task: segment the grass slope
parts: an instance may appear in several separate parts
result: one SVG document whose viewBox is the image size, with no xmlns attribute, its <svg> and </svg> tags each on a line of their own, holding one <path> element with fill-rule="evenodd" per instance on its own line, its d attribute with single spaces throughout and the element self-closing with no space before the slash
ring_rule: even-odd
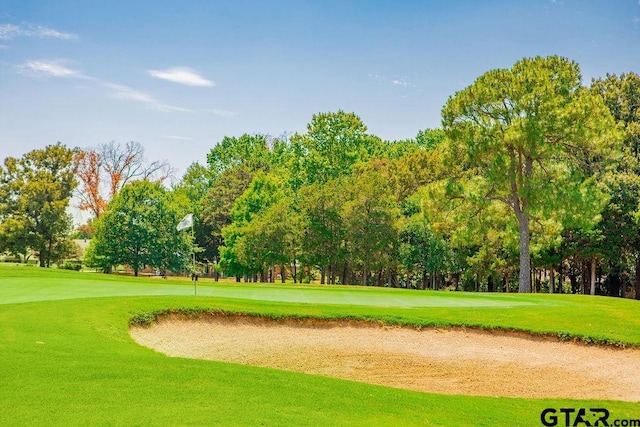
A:
<svg viewBox="0 0 640 427">
<path fill-rule="evenodd" d="M 640 304 L 634 301 L 572 296 L 459 294 L 429 293 L 387 289 L 256 285 L 226 285 L 200 284 L 200 291 L 216 296 L 189 296 L 193 289 L 188 281 L 160 281 L 31 268 L 2 266 L 0 272 L 0 425 L 205 425 L 488 425 L 540 425 L 539 414 L 545 407 L 607 407 L 615 418 L 639 418 L 636 404 L 617 402 L 589 402 L 558 400 L 533 400 L 434 395 L 307 375 L 221 363 L 167 357 L 135 344 L 128 335 L 128 321 L 136 314 L 176 308 L 200 308 L 269 314 L 332 317 L 357 317 L 415 324 L 459 324 L 569 333 L 640 344 Z"/>
</svg>

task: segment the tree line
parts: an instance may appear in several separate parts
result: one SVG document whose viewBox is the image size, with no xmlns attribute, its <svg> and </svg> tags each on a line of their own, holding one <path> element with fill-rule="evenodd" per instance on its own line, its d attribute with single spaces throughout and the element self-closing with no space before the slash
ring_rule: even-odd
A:
<svg viewBox="0 0 640 427">
<path fill-rule="evenodd" d="M 451 96 L 442 110 L 442 128 L 425 130 L 408 140 L 386 141 L 370 133 L 357 114 L 342 111 L 314 114 L 304 133 L 276 137 L 248 134 L 223 138 L 207 155 L 206 164 L 193 163 L 178 183 L 167 189 L 161 183 L 169 167 L 164 163 L 142 164 L 132 169 L 105 168 L 106 150 L 78 150 L 66 166 L 75 173 L 85 208 L 93 212 L 94 237 L 86 262 L 106 270 L 121 263 L 135 268 L 187 269 L 193 246 L 198 260 L 237 280 L 266 281 L 285 280 L 420 288 L 534 292 L 567 292 L 640 297 L 640 201 L 639 197 L 640 77 L 634 73 L 607 76 L 583 85 L 578 63 L 554 56 L 522 59 L 508 69 L 491 70 L 478 78 L 473 84 Z M 21 209 L 15 202 L 26 189 L 7 190 L 16 183 L 9 166 L 18 159 L 7 159 L 1 172 L 0 249 L 25 251 L 9 239 Z M 195 213 L 194 233 L 176 232 L 175 226 L 186 213 Z M 100 168 L 122 185 L 100 184 Z M 46 255 L 47 248 L 34 242 L 26 245 Z M 139 173 L 122 180 L 131 169 Z"/>
</svg>

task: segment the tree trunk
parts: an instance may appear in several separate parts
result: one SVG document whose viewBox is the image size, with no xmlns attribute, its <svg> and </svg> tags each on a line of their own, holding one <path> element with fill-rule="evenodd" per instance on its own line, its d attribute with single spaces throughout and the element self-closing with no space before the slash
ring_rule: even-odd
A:
<svg viewBox="0 0 640 427">
<path fill-rule="evenodd" d="M 344 285 L 346 285 L 348 280 L 348 263 L 345 262 L 342 274 L 341 283 Z"/>
<path fill-rule="evenodd" d="M 363 286 L 367 286 L 367 280 L 368 272 L 366 267 L 363 267 L 362 284 Z"/>
<path fill-rule="evenodd" d="M 558 282 L 558 293 L 562 294 L 564 291 L 563 286 L 564 288 L 565 275 L 564 277 L 563 270 L 563 262 L 565 261 L 561 261 L 561 264 L 559 265 L 558 272 L 558 277 L 559 275 Z"/>
<path fill-rule="evenodd" d="M 390 286 L 394 288 L 398 288 L 400 286 L 399 283 L 397 271 L 394 268 L 394 270 L 390 275 L 389 282 L 390 280 Z"/>
<path fill-rule="evenodd" d="M 555 281 L 555 271 L 553 265 L 550 270 L 550 276 L 549 289 L 549 293 L 552 294 L 554 293 Z"/>
<path fill-rule="evenodd" d="M 297 282 L 297 262 L 294 258 L 293 265 L 293 276 L 294 284 L 298 283 Z"/>
<path fill-rule="evenodd" d="M 285 283 L 286 281 L 286 273 L 285 266 L 283 265 L 280 266 L 281 272 L 281 283 Z"/>
<path fill-rule="evenodd" d="M 47 267 L 50 267 L 51 263 L 51 257 L 53 250 L 53 241 L 50 239 L 48 242 L 47 258 L 46 263 Z"/>
<path fill-rule="evenodd" d="M 590 280 L 590 295 L 595 295 L 596 277 L 596 258 L 593 254 L 591 257 Z"/>
<path fill-rule="evenodd" d="M 518 215 L 519 225 L 519 231 L 520 243 L 519 248 L 520 252 L 519 257 L 519 287 L 518 291 L 521 293 L 529 293 L 532 291 L 531 284 L 531 273 L 530 250 L 530 242 L 529 219 L 527 215 L 523 212 Z"/>
<path fill-rule="evenodd" d="M 510 180 L 511 194 L 511 201 L 510 205 L 514 212 L 518 221 L 519 227 L 519 283 L 518 292 L 523 293 L 531 293 L 531 270 L 530 247 L 530 221 L 527 210 L 527 201 L 520 198 L 520 192 L 518 186 L 517 177 L 519 176 L 525 180 L 531 177 L 533 166 L 533 159 L 528 156 L 524 158 L 524 172 L 522 169 L 522 153 L 517 153 L 514 151 L 509 151 L 510 163 L 510 169 L 513 174 Z"/>
</svg>

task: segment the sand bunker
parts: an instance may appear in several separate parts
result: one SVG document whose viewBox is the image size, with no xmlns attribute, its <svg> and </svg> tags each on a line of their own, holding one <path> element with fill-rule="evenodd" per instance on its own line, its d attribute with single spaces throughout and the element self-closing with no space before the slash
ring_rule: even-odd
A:
<svg viewBox="0 0 640 427">
<path fill-rule="evenodd" d="M 616 349 L 470 330 L 418 330 L 396 327 L 381 327 L 336 322 L 332 323 L 280 321 L 241 317 L 209 317 L 201 320 L 164 319 L 149 327 L 133 327 L 130 334 L 137 342 L 170 356 L 213 360 L 301 372 L 433 393 L 532 398 L 559 398 L 640 401 L 640 375 L 636 372 L 640 362 L 640 349 Z"/>
</svg>

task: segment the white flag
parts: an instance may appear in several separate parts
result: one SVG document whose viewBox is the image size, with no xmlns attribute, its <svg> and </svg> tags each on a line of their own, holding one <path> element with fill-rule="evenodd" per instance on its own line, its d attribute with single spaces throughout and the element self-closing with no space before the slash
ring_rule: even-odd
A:
<svg viewBox="0 0 640 427">
<path fill-rule="evenodd" d="M 182 230 L 193 226 L 193 214 L 187 214 L 177 226 L 177 231 L 181 231 Z"/>
</svg>

